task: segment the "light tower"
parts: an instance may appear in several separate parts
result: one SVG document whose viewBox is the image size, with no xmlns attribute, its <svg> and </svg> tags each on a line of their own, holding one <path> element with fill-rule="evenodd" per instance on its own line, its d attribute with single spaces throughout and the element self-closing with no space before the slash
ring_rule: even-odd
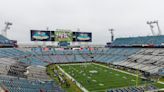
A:
<svg viewBox="0 0 164 92">
<path fill-rule="evenodd" d="M 161 35 L 162 33 L 159 26 L 158 21 L 159 20 L 155 21 L 147 21 L 147 23 L 150 27 L 151 31 L 153 35 L 153 36 L 157 35 Z M 156 35 L 155 33 L 153 29 L 154 27 L 153 23 L 154 25 L 155 23 L 158 29 L 158 33 Z"/>
<path fill-rule="evenodd" d="M 154 22 L 156 23 L 158 30 L 158 35 L 162 35 L 162 33 L 159 26 L 158 20 Z"/>
<path fill-rule="evenodd" d="M 6 25 L 4 29 L 2 31 L 2 35 L 6 37 L 7 37 L 7 30 L 11 28 L 9 27 L 13 24 L 10 22 L 5 22 L 5 26 Z"/>
<path fill-rule="evenodd" d="M 147 21 L 148 26 L 149 24 L 153 37 L 155 34 L 155 33 L 153 29 L 155 27 L 151 24 L 154 22 L 150 21 Z"/>
<path fill-rule="evenodd" d="M 114 40 L 114 32 L 113 34 L 114 29 L 112 28 L 107 30 L 110 32 L 111 32 L 111 42 L 115 41 Z"/>
<path fill-rule="evenodd" d="M 80 32 L 80 28 L 77 28 L 77 32 Z"/>
</svg>

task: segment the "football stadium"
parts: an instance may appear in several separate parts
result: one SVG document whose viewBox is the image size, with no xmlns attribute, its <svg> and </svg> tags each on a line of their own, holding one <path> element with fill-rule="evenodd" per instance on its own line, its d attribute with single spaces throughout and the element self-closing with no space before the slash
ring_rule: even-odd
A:
<svg viewBox="0 0 164 92">
<path fill-rule="evenodd" d="M 0 92 L 160 92 L 164 91 L 164 35 L 148 36 L 133 37 L 121 38 L 122 37 L 114 39 L 113 30 L 110 30 L 112 34 L 111 35 L 112 42 L 104 46 L 80 45 L 81 42 L 85 43 L 92 42 L 92 32 L 80 32 L 62 29 L 58 29 L 54 31 L 42 30 L 30 30 L 31 37 L 31 41 L 36 43 L 42 41 L 43 45 L 39 45 L 23 46 L 17 44 L 17 41 L 7 38 L 5 34 L 0 34 Z M 55 46 L 49 45 L 45 45 L 47 41 L 53 42 L 57 42 L 59 44 Z M 12 23 L 6 22 L 6 28 L 5 33 Z M 71 44 L 75 42 L 80 44 L 74 45 Z"/>
<path fill-rule="evenodd" d="M 164 0 L 0 0 L 0 92 L 164 92 L 164 24 L 164 14 L 163 10 L 164 8 Z"/>
</svg>

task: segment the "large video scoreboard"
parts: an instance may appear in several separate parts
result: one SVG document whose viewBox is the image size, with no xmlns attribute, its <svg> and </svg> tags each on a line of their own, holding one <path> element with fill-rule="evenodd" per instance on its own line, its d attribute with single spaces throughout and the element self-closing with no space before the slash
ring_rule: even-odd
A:
<svg viewBox="0 0 164 92">
<path fill-rule="evenodd" d="M 92 33 L 88 32 L 73 32 L 73 41 L 76 42 L 92 42 Z"/>
<path fill-rule="evenodd" d="M 55 36 L 55 41 L 60 42 L 72 42 L 73 40 L 72 32 L 66 31 L 55 31 L 54 34 L 55 32 L 54 36 L 55 34 L 54 38 Z"/>
<path fill-rule="evenodd" d="M 62 42 L 92 42 L 92 33 L 90 32 L 72 32 L 69 30 L 60 30 L 52 31 L 36 30 L 31 30 L 31 41 L 47 41 Z"/>
<path fill-rule="evenodd" d="M 50 35 L 50 31 L 46 31 L 38 30 L 31 30 L 31 41 L 50 41 L 51 40 Z"/>
</svg>

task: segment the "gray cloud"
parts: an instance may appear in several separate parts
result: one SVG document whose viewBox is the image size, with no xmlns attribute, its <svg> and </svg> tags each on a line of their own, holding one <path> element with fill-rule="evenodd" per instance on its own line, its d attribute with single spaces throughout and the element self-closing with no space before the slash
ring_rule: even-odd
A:
<svg viewBox="0 0 164 92">
<path fill-rule="evenodd" d="M 46 29 L 47 26 L 49 26 L 51 30 L 55 30 L 57 28 L 63 28 L 70 29 L 74 31 L 79 28 L 83 31 L 89 31 L 93 32 L 93 43 L 101 44 L 105 44 L 106 42 L 110 40 L 110 34 L 107 30 L 110 28 L 114 28 L 116 37 L 132 36 L 151 35 L 149 27 L 146 23 L 147 20 L 159 20 L 160 25 L 162 30 L 164 26 L 164 17 L 163 19 L 164 13 L 163 11 L 164 7 L 163 5 L 164 1 L 162 0 L 0 0 L 0 28 L 1 30 L 4 26 L 3 22 L 8 21 L 12 21 L 14 25 L 12 27 L 10 31 L 8 31 L 8 36 L 9 38 L 18 40 L 20 42 L 30 42 L 30 29 Z"/>
</svg>

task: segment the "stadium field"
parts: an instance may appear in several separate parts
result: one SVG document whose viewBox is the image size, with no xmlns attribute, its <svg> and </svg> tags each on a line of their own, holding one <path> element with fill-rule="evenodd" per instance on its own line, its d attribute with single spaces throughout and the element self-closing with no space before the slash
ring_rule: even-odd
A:
<svg viewBox="0 0 164 92">
<path fill-rule="evenodd" d="M 125 73 L 108 68 L 104 66 L 104 67 L 100 65 L 93 63 L 80 63 L 76 64 L 60 64 L 59 66 L 68 74 L 72 77 L 86 89 L 91 92 L 103 92 L 107 90 L 108 89 L 118 88 L 123 87 L 135 86 L 136 84 L 136 83 L 140 85 L 143 84 L 142 79 L 140 78 L 135 78 L 137 77 L 126 73 Z M 136 81 L 137 80 L 139 81 Z"/>
</svg>

